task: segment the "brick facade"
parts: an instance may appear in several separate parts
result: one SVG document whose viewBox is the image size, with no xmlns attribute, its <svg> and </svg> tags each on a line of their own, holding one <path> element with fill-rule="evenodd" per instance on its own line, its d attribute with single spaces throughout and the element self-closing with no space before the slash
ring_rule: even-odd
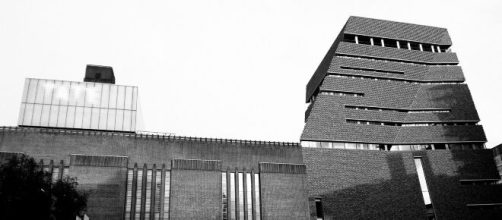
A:
<svg viewBox="0 0 502 220">
<path fill-rule="evenodd" d="M 277 169 L 277 172 L 263 174 L 259 172 L 260 163 L 275 163 L 293 167 L 302 166 L 303 161 L 301 147 L 296 143 L 269 142 L 200 138 L 171 136 L 144 135 L 116 132 L 106 132 L 42 128 L 2 127 L 0 131 L 0 159 L 4 160 L 14 153 L 23 153 L 45 162 L 51 161 L 57 165 L 61 162 L 69 168 L 69 175 L 78 178 L 80 189 L 90 192 L 88 213 L 91 219 L 124 219 L 126 199 L 127 170 L 143 170 L 142 185 L 146 184 L 146 171 L 155 167 L 170 172 L 170 183 L 170 187 L 169 219 L 222 219 L 222 180 L 221 173 L 226 171 L 249 172 L 260 174 L 261 187 L 260 192 L 263 196 L 262 219 L 275 219 L 294 213 L 298 220 L 307 215 L 308 210 L 305 190 L 305 168 L 293 168 L 304 172 L 291 174 L 289 169 Z M 133 195 L 142 195 L 140 215 L 145 217 L 145 187 L 142 192 L 132 191 Z M 135 214 L 136 201 L 132 200 L 132 214 Z M 288 202 L 282 202 L 283 195 L 288 195 Z M 136 175 L 132 180 L 136 188 Z M 160 198 L 164 198 L 163 191 Z"/>
<path fill-rule="evenodd" d="M 467 204 L 487 203 L 499 203 L 502 195 L 502 185 L 496 185 L 481 186 L 475 185 L 461 185 L 460 179 L 498 179 L 495 165 L 491 159 L 492 150 L 463 151 L 394 152 L 304 148 L 303 152 L 308 175 L 308 191 L 311 202 L 315 197 L 323 200 L 325 219 L 423 219 L 425 215 L 425 208 L 413 159 L 415 157 L 422 157 L 427 182 L 436 214 L 438 219 L 483 219 L 492 218 L 501 213 L 501 209 L 487 210 L 477 210 L 467 208 Z"/>
</svg>

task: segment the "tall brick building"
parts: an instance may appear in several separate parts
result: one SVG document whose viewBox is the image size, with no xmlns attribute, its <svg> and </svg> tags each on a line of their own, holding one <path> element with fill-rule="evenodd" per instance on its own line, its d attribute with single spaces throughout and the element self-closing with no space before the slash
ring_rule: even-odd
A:
<svg viewBox="0 0 502 220">
<path fill-rule="evenodd" d="M 425 216 L 430 219 L 484 218 L 501 212 L 500 186 L 494 185 L 499 178 L 491 150 L 484 150 L 486 138 L 477 113 L 456 54 L 451 50 L 452 42 L 446 29 L 427 26 L 357 17 L 350 17 L 307 85 L 306 100 L 309 106 L 305 114 L 305 126 L 301 137 L 303 158 L 307 168 L 307 181 L 311 212 L 320 211 L 314 215 L 328 219 L 375 218 L 421 219 Z"/>
<path fill-rule="evenodd" d="M 91 219 L 231 219 L 248 220 L 271 219 L 470 219 L 493 218 L 502 214 L 502 187 L 496 183 L 500 180 L 492 151 L 484 148 L 485 138 L 479 119 L 456 56 L 450 49 L 451 41 L 446 29 L 357 17 L 351 17 L 320 64 L 307 86 L 307 100 L 310 104 L 305 115 L 305 127 L 300 143 L 269 142 L 177 136 L 168 134 L 138 132 L 136 126 L 138 87 L 115 85 L 115 76 L 111 67 L 89 65 L 83 82 L 35 79 L 26 79 L 17 127 L 1 127 L 0 132 L 0 161 L 18 152 L 37 158 L 55 180 L 66 175 L 78 177 L 80 189 L 89 192 L 88 213 Z"/>
</svg>

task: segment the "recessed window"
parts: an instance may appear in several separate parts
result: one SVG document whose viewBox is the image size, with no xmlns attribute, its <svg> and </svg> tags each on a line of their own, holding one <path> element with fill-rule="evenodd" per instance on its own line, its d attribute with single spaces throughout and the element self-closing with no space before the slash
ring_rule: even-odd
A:
<svg viewBox="0 0 502 220">
<path fill-rule="evenodd" d="M 360 44 L 372 45 L 371 44 L 371 42 L 370 37 L 362 36 L 358 36 L 359 45 Z"/>
<path fill-rule="evenodd" d="M 408 49 L 408 42 L 406 41 L 399 41 L 400 48 L 403 49 Z"/>
<path fill-rule="evenodd" d="M 420 46 L 419 43 L 411 42 L 410 43 L 411 49 L 414 50 L 420 50 Z"/>
<path fill-rule="evenodd" d="M 322 203 L 321 199 L 315 199 L 316 215 L 316 220 L 324 220 L 324 215 L 323 210 Z"/>
<path fill-rule="evenodd" d="M 425 207 L 427 211 L 426 215 L 427 219 L 435 219 L 435 215 L 432 202 L 430 196 L 427 184 L 422 162 L 422 158 L 420 157 L 415 157 L 414 160 L 418 177 L 420 186 L 422 193 L 424 201 Z"/>
<path fill-rule="evenodd" d="M 382 43 L 382 39 L 380 38 L 373 38 L 374 45 L 377 46 L 383 46 Z"/>
<path fill-rule="evenodd" d="M 422 44 L 423 51 L 430 52 L 432 52 L 432 49 L 430 44 Z"/>
<path fill-rule="evenodd" d="M 354 35 L 348 34 L 344 34 L 343 41 L 346 42 L 352 43 L 356 43 L 356 39 L 355 41 L 356 36 Z"/>
<path fill-rule="evenodd" d="M 397 42 L 396 40 L 388 39 L 384 39 L 385 48 L 386 47 L 398 48 L 397 47 Z"/>
<path fill-rule="evenodd" d="M 383 73 L 398 74 L 404 74 L 404 72 L 402 71 L 386 70 L 374 69 L 370 68 L 354 67 L 340 66 L 341 69 L 345 69 L 361 71 L 370 71 Z"/>
</svg>

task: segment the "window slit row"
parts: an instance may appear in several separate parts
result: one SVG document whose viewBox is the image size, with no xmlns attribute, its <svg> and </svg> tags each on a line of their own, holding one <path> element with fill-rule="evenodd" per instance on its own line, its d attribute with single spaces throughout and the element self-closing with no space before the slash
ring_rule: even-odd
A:
<svg viewBox="0 0 502 220">
<path fill-rule="evenodd" d="M 421 51 L 435 53 L 441 53 L 450 52 L 450 46 L 416 42 L 401 40 L 392 39 L 366 36 L 350 34 L 344 34 L 343 41 L 344 42 L 359 44 L 363 44 L 375 46 L 388 47 L 400 49 Z"/>
<path fill-rule="evenodd" d="M 69 166 L 63 163 L 65 162 L 61 161 L 59 162 L 61 163 L 57 163 L 52 160 L 50 160 L 49 164 L 43 164 L 43 161 L 41 161 L 41 166 L 43 171 L 49 174 L 52 182 L 56 182 L 68 176 L 69 174 Z"/>
<path fill-rule="evenodd" d="M 379 81 L 400 82 L 412 84 L 416 84 L 437 85 L 446 85 L 444 84 L 451 85 L 462 84 L 462 82 L 460 81 L 424 81 L 412 80 L 395 78 L 385 77 L 366 76 L 364 75 L 355 75 L 336 73 L 328 73 L 328 76 L 332 77 L 341 78 L 363 79 L 367 79 L 372 80 Z"/>
<path fill-rule="evenodd" d="M 134 169 L 128 169 L 127 173 L 126 196 L 124 220 L 131 220 L 150 219 L 159 220 L 169 220 L 169 196 L 170 172 L 168 171 L 163 172 L 162 169 L 146 169 L 136 168 Z"/>
<path fill-rule="evenodd" d="M 221 203 L 223 220 L 233 220 L 237 219 L 242 220 L 246 219 L 250 220 L 254 219 L 259 220 L 261 219 L 260 198 L 260 187 L 259 174 L 244 172 L 222 172 L 222 205 Z"/>
<path fill-rule="evenodd" d="M 403 71 L 387 70 L 375 69 L 371 68 L 355 67 L 344 66 L 340 66 L 341 69 L 355 70 L 358 71 L 370 71 L 382 73 L 397 74 L 404 74 L 404 72 Z"/>
<path fill-rule="evenodd" d="M 394 112 L 413 113 L 448 113 L 452 111 L 449 109 L 444 108 L 430 109 L 405 109 L 391 108 L 387 108 L 368 106 L 364 106 L 346 105 L 345 108 L 348 109 L 360 110 L 369 111 L 381 111 Z"/>
<path fill-rule="evenodd" d="M 364 95 L 364 93 L 351 92 L 341 91 L 322 91 L 319 93 L 323 95 L 340 96 L 358 97 L 363 97 Z"/>
<path fill-rule="evenodd" d="M 350 59 L 367 60 L 372 61 L 376 61 L 388 63 L 388 62 L 405 64 L 409 65 L 420 66 L 424 66 L 428 67 L 433 66 L 458 66 L 458 63 L 452 62 L 454 63 L 430 62 L 424 62 L 407 60 L 379 57 L 363 56 L 359 55 L 355 55 L 340 53 L 338 53 L 334 56 Z"/>
<path fill-rule="evenodd" d="M 361 120 L 351 119 L 346 119 L 347 124 L 348 123 L 354 124 L 371 125 L 392 126 L 412 127 L 427 126 L 466 126 L 477 125 L 477 123 L 475 122 L 406 122 L 402 122 L 380 121 Z"/>
</svg>

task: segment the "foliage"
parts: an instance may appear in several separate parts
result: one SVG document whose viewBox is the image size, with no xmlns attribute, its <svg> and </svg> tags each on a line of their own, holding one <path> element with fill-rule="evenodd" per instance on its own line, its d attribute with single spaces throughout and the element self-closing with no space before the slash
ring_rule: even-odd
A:
<svg viewBox="0 0 502 220">
<path fill-rule="evenodd" d="M 66 177 L 56 182 L 52 182 L 50 173 L 43 171 L 42 167 L 32 158 L 24 155 L 15 155 L 6 162 L 0 165 L 0 219 L 49 219 L 53 220 L 68 219 L 75 219 L 75 215 L 81 210 L 86 208 L 87 198 L 85 194 L 78 192 L 76 188 L 78 184 L 75 178 Z"/>
</svg>

